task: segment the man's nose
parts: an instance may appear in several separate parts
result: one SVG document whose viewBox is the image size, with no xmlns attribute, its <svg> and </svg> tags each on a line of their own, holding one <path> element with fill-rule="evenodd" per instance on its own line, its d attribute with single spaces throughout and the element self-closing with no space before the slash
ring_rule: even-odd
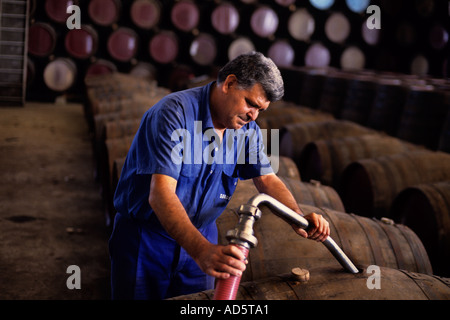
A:
<svg viewBox="0 0 450 320">
<path fill-rule="evenodd" d="M 251 109 L 247 114 L 248 117 L 253 121 L 255 121 L 257 119 L 259 112 L 257 109 Z"/>
</svg>

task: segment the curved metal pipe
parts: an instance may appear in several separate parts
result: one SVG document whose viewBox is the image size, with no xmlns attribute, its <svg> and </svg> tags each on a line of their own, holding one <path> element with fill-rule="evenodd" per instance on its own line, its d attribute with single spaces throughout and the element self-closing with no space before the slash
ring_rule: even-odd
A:
<svg viewBox="0 0 450 320">
<path fill-rule="evenodd" d="M 263 193 L 259 193 L 261 194 L 256 195 L 249 199 L 247 203 L 248 206 L 257 207 L 262 204 L 264 204 L 271 208 L 275 214 L 287 222 L 295 225 L 303 229 L 307 228 L 309 224 L 307 220 L 303 217 L 288 207 L 272 197 Z M 352 262 L 342 250 L 329 235 L 323 242 L 322 242 L 338 261 L 345 269 L 351 273 L 355 274 L 359 272 L 358 270 Z"/>
</svg>

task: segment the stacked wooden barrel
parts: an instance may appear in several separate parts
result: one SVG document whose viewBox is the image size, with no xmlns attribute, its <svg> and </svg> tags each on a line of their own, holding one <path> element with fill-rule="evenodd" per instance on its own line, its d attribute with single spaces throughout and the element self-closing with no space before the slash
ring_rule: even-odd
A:
<svg viewBox="0 0 450 320">
<path fill-rule="evenodd" d="M 375 75 L 371 73 L 354 76 L 352 73 L 331 71 L 315 73 L 303 68 L 291 68 L 282 70 L 287 76 L 286 93 L 293 103 L 289 105 L 284 102 L 257 120 L 261 128 L 279 129 L 279 153 L 282 158 L 290 158 L 299 170 L 299 178 L 280 176 L 305 214 L 313 212 L 323 215 L 330 224 L 332 237 L 362 272 L 356 276 L 346 273 L 324 246 L 300 237 L 283 221 L 273 214 L 269 208 L 262 206 L 262 218 L 255 223 L 254 232 L 260 244 L 249 252 L 249 261 L 237 299 L 328 299 L 338 296 L 342 299 L 450 299 L 450 279 L 440 277 L 448 277 L 450 268 L 446 252 L 450 252 L 449 234 L 448 191 L 450 155 L 436 150 L 437 134 L 425 142 L 398 136 L 400 125 L 412 127 L 419 122 L 406 121 L 415 116 L 425 118 L 423 109 L 414 106 L 414 97 L 425 88 L 436 103 L 430 119 L 440 114 L 441 120 L 435 123 L 435 132 L 445 129 L 446 94 L 436 86 L 430 87 L 432 80 L 391 74 Z M 240 181 L 228 207 L 217 221 L 220 243 L 227 244 L 225 233 L 236 225 L 239 206 L 258 193 L 251 181 Z M 368 291 L 365 284 L 355 291 L 355 283 L 369 277 L 365 272 L 369 265 L 380 267 L 382 279 L 386 282 L 397 280 L 394 286 L 388 285 L 383 292 Z M 294 267 L 311 269 L 311 280 L 304 286 L 300 295 L 291 285 L 285 292 L 281 289 L 291 276 L 286 274 Z M 210 291 L 177 298 L 182 299 L 211 299 L 214 294 Z M 352 290 L 340 291 L 334 286 L 334 280 L 342 284 L 347 281 Z M 295 108 L 321 112 L 311 117 L 296 112 Z M 319 284 L 325 293 L 321 295 L 313 288 Z M 299 105 L 300 101 L 309 101 L 307 107 Z M 313 93 L 309 92 L 312 86 L 316 86 Z M 427 125 L 432 127 L 433 119 Z"/>
<path fill-rule="evenodd" d="M 338 267 L 320 267 L 309 270 L 311 278 L 307 281 L 301 281 L 292 273 L 281 274 L 266 278 L 242 283 L 239 287 L 235 300 L 450 300 L 450 284 L 449 279 L 436 276 L 420 274 L 412 272 L 384 267 L 380 267 L 379 288 L 368 286 L 374 281 L 370 278 L 373 272 L 367 265 L 361 267 L 361 273 L 355 274 L 341 272 Z M 170 300 L 213 300 L 214 289 L 197 293 L 176 297 Z"/>
<path fill-rule="evenodd" d="M 411 227 L 421 239 L 427 251 L 436 273 L 441 275 L 450 276 L 450 192 L 450 180 L 444 181 L 418 184 L 405 189 L 396 196 L 390 209 L 390 215 L 396 220 Z"/>
<path fill-rule="evenodd" d="M 113 73 L 105 75 L 95 75 L 85 78 L 87 99 L 85 110 L 86 117 L 91 129 L 93 140 L 93 149 L 96 162 L 96 175 L 101 185 L 101 192 L 104 204 L 107 225 L 111 225 L 115 212 L 112 202 L 112 199 L 122 166 L 144 113 L 169 92 L 169 90 L 158 86 L 155 82 L 142 78 L 120 73 Z"/>
<path fill-rule="evenodd" d="M 368 218 L 346 213 L 342 202 L 337 193 L 333 188 L 314 182 L 303 182 L 297 179 L 281 177 L 283 181 L 299 203 L 300 208 L 305 215 L 314 212 L 322 215 L 330 222 L 331 236 L 351 259 L 357 265 L 371 264 L 393 268 L 398 268 L 426 274 L 432 274 L 432 268 L 426 252 L 420 240 L 411 229 L 403 225 L 393 223 L 388 220 L 373 220 Z M 288 224 L 275 215 L 266 207 L 262 207 L 262 217 L 255 223 L 254 231 L 259 243 L 257 247 L 251 250 L 249 254 L 249 264 L 243 276 L 244 280 L 251 281 L 287 272 L 295 266 L 310 268 L 321 266 L 335 266 L 339 264 L 323 245 L 303 238 L 297 235 Z M 251 181 L 240 181 L 234 194 L 227 208 L 217 221 L 219 232 L 219 242 L 223 244 L 227 243 L 225 236 L 226 232 L 234 228 L 238 221 L 237 210 L 241 204 L 247 203 L 248 199 L 258 193 Z"/>
<path fill-rule="evenodd" d="M 401 275 L 415 275 L 426 283 L 436 282 L 422 298 L 448 298 L 448 280 L 434 276 L 447 276 L 448 262 L 434 257 L 443 255 L 432 253 L 429 248 L 437 246 L 441 250 L 448 250 L 447 221 L 438 214 L 432 214 L 434 221 L 424 234 L 417 228 L 425 218 L 422 211 L 412 216 L 406 216 L 405 210 L 395 209 L 393 213 L 389 213 L 392 202 L 401 191 L 422 183 L 436 183 L 443 180 L 450 180 L 449 155 L 386 134 L 345 119 L 336 119 L 334 114 L 288 102 L 280 101 L 272 106 L 256 120 L 262 129 L 269 131 L 267 151 L 272 161 L 277 161 L 280 169 L 277 173 L 294 196 L 304 213 L 315 212 L 324 216 L 331 226 L 331 235 L 348 256 L 363 270 L 370 265 L 380 266 L 386 280 Z M 127 153 L 144 112 L 169 91 L 151 83 L 121 74 L 86 78 L 88 102 L 86 114 L 93 131 L 95 151 L 98 161 L 98 174 L 101 181 L 105 205 L 109 217 L 115 213 L 111 201 Z M 263 206 L 263 216 L 255 225 L 255 233 L 260 245 L 250 251 L 249 264 L 242 280 L 255 285 L 276 278 L 297 266 L 320 271 L 322 279 L 333 276 L 337 279 L 342 277 L 351 282 L 353 278 L 340 269 L 338 263 L 324 246 L 300 237 L 283 221 Z M 217 221 L 220 243 L 226 244 L 225 233 L 237 224 L 237 208 L 258 192 L 251 181 L 240 181 L 236 191 L 224 213 Z M 400 295 L 399 291 L 412 286 L 406 281 L 388 293 L 387 297 Z M 443 211 L 439 205 L 445 202 L 445 188 L 438 188 L 442 194 L 434 211 Z M 445 235 L 429 241 L 424 235 L 432 233 Z M 366 294 L 365 298 L 380 299 L 380 295 Z M 350 172 L 356 172 L 350 179 Z M 418 208 L 426 207 L 412 204 Z M 280 158 L 276 158 L 278 149 Z"/>
<path fill-rule="evenodd" d="M 313 212 L 323 215 L 330 224 L 331 234 L 333 238 L 358 268 L 359 274 L 350 274 L 344 270 L 325 247 L 319 243 L 302 238 L 293 231 L 290 226 L 277 216 L 267 207 L 261 205 L 262 217 L 254 224 L 254 234 L 259 244 L 249 252 L 249 262 L 243 275 L 236 300 L 328 300 L 332 299 L 357 300 L 450 300 L 450 279 L 434 275 L 427 252 L 418 236 L 407 226 L 395 223 L 389 219 L 373 219 L 343 212 L 343 204 L 334 189 L 316 182 L 303 182 L 298 178 L 288 178 L 279 176 L 297 200 L 302 211 L 306 214 Z M 217 221 L 219 233 L 219 243 L 226 244 L 225 232 L 235 227 L 238 220 L 237 208 L 252 196 L 258 193 L 251 181 L 240 181 L 234 194 L 227 208 Z M 213 300 L 214 289 L 172 298 L 174 300 Z M 295 271 L 298 267 L 307 272 L 308 277 L 299 278 Z M 378 272 L 378 284 L 374 285 L 372 276 L 374 271 Z"/>
<path fill-rule="evenodd" d="M 417 234 L 432 257 L 433 270 L 439 275 L 450 276 L 448 258 L 436 258 L 446 256 L 435 252 L 439 249 L 450 252 L 448 222 L 450 218 L 446 202 L 450 192 L 443 187 L 450 179 L 450 156 L 448 152 L 448 124 L 450 117 L 449 80 L 390 73 L 377 73 L 372 71 L 356 72 L 330 70 L 322 73 L 326 76 L 322 87 L 315 88 L 322 93 L 317 109 L 334 115 L 335 120 L 309 123 L 280 124 L 280 155 L 292 158 L 297 165 L 301 176 L 306 181 L 312 179 L 334 188 L 339 194 L 347 212 L 352 212 L 360 216 L 382 218 L 387 217 L 407 226 Z M 283 72 L 291 83 L 286 86 L 287 97 L 292 97 L 302 91 L 298 86 L 296 90 L 292 89 L 293 82 L 302 87 L 305 78 L 305 69 L 285 68 Z M 365 90 L 353 89 L 364 84 Z"/>
</svg>

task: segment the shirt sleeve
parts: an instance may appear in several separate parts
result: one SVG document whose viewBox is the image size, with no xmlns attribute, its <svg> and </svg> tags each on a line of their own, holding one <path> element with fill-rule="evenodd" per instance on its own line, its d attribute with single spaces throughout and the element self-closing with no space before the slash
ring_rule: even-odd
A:
<svg viewBox="0 0 450 320">
<path fill-rule="evenodd" d="M 155 106 L 147 112 L 142 121 L 136 137 L 136 156 L 137 174 L 163 174 L 178 179 L 181 168 L 181 164 L 177 157 L 172 156 L 180 149 L 180 143 L 183 139 L 182 135 L 178 135 L 178 139 L 173 139 L 179 132 L 184 133 L 184 121 L 183 109 L 173 101 L 169 100 L 162 100 L 160 105 Z"/>
</svg>

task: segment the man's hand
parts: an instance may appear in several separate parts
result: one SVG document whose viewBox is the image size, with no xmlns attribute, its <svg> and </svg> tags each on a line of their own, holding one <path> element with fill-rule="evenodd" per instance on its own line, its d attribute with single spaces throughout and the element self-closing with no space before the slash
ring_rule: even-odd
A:
<svg viewBox="0 0 450 320">
<path fill-rule="evenodd" d="M 163 175 L 155 174 L 152 176 L 149 199 L 149 203 L 153 209 L 159 220 L 168 233 L 187 251 L 205 273 L 220 279 L 225 279 L 232 275 L 240 276 L 245 269 L 245 255 L 238 247 L 231 245 L 224 246 L 214 245 L 205 238 L 191 222 L 184 208 L 175 193 L 177 181 L 171 177 Z"/>
<path fill-rule="evenodd" d="M 241 276 L 246 267 L 247 260 L 243 252 L 239 248 L 234 245 L 228 245 L 226 246 L 209 244 L 209 245 L 199 252 L 198 256 L 194 258 L 196 262 L 205 273 L 219 279 L 227 279 L 230 275 Z"/>
<path fill-rule="evenodd" d="M 254 178 L 253 180 L 259 192 L 268 194 L 296 212 L 302 214 L 295 198 L 283 182 L 274 174 L 270 174 Z M 325 240 L 330 234 L 329 224 L 322 216 L 314 213 L 303 216 L 309 222 L 309 226 L 306 231 L 293 225 L 293 229 L 300 235 L 307 238 L 321 242 Z"/>
<path fill-rule="evenodd" d="M 321 215 L 314 213 L 309 214 L 304 216 L 304 218 L 309 221 L 309 225 L 306 231 L 305 230 L 294 225 L 292 225 L 293 229 L 300 235 L 306 238 L 320 242 L 322 242 L 329 236 L 330 232 L 329 223 Z"/>
</svg>

